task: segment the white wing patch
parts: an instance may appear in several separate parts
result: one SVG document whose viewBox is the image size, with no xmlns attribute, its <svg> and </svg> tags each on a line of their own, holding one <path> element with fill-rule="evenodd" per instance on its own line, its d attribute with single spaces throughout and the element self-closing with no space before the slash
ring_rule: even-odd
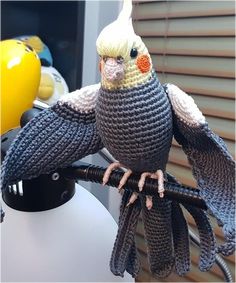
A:
<svg viewBox="0 0 236 283">
<path fill-rule="evenodd" d="M 179 118 L 181 120 L 186 124 L 190 126 L 196 127 L 200 125 L 205 123 L 205 118 L 200 110 L 199 110 L 192 97 L 187 94 L 180 89 L 176 86 L 172 84 L 168 84 L 166 85 L 167 89 L 167 92 L 171 102 L 173 109 L 175 113 Z"/>
<path fill-rule="evenodd" d="M 99 92 L 100 87 L 100 83 L 97 84 L 88 86 L 87 86 L 73 92 L 67 94 L 62 97 L 58 102 L 60 103 L 64 103 L 68 104 L 71 108 L 82 113 L 88 113 L 94 111 L 98 94 Z"/>
</svg>

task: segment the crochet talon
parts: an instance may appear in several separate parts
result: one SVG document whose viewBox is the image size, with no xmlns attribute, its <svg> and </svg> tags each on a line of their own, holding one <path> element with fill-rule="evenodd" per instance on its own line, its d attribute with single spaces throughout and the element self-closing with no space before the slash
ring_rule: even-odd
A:
<svg viewBox="0 0 236 283">
<path fill-rule="evenodd" d="M 116 170 L 114 169 L 119 168 L 123 166 L 118 162 L 113 162 L 115 163 L 110 164 L 107 168 L 104 174 L 102 183 L 104 187 L 104 185 L 106 185 L 109 180 L 109 178 L 113 170 Z"/>
<path fill-rule="evenodd" d="M 128 179 L 131 175 L 132 174 L 132 170 L 129 169 L 128 171 L 124 173 L 123 177 L 121 179 L 118 187 L 118 191 L 120 192 L 126 183 Z"/>
<path fill-rule="evenodd" d="M 134 194 L 133 192 L 126 206 L 128 207 L 129 205 L 134 203 L 137 199 L 138 197 L 138 193 L 134 192 Z"/>
<path fill-rule="evenodd" d="M 162 170 L 157 170 L 155 173 L 147 172 L 142 173 L 138 184 L 139 189 L 140 193 L 143 189 L 145 182 L 145 181 L 147 177 L 155 179 L 159 180 L 158 181 L 158 189 L 159 197 L 162 198 L 164 197 L 164 176 Z M 146 205 L 149 210 L 152 208 L 152 199 L 150 196 L 146 196 Z"/>
</svg>

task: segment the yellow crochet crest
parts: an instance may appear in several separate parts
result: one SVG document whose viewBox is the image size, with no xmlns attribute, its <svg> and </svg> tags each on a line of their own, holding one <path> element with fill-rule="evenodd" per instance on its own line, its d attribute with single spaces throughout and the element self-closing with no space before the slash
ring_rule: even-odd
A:
<svg viewBox="0 0 236 283">
<path fill-rule="evenodd" d="M 132 9 L 132 0 L 124 0 L 122 9 L 117 19 L 103 29 L 97 39 L 96 45 L 98 54 L 102 57 L 113 57 L 111 58 L 123 57 L 125 65 L 125 77 L 120 83 L 115 85 L 111 83 L 106 81 L 102 81 L 102 85 L 109 89 L 120 88 L 132 87 L 136 85 L 140 84 L 146 81 L 150 78 L 152 66 L 151 59 L 147 49 L 145 45 L 139 36 L 135 34 L 132 23 L 132 17 L 131 19 Z M 150 59 L 150 72 L 142 73 L 137 67 L 135 58 L 131 58 L 130 53 L 133 48 L 137 49 L 139 55 L 147 55 Z"/>
<path fill-rule="evenodd" d="M 114 57 L 121 56 L 125 59 L 127 59 L 130 51 L 135 42 L 136 35 L 134 32 L 131 19 L 132 7 L 132 0 L 124 0 L 123 8 L 118 17 L 115 21 L 104 28 L 100 34 L 96 42 L 98 54 L 101 56 L 105 56 Z"/>
</svg>

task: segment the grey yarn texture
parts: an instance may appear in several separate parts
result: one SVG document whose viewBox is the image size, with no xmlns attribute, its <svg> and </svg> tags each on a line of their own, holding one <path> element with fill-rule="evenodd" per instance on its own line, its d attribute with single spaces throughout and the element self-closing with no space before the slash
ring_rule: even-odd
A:
<svg viewBox="0 0 236 283">
<path fill-rule="evenodd" d="M 131 192 L 125 191 L 121 201 L 119 222 L 118 223 L 118 230 L 112 253 L 110 262 L 110 266 L 111 272 L 115 275 L 124 276 L 124 272 L 126 271 L 132 275 L 132 277 L 136 277 L 140 269 L 140 262 L 136 246 L 135 239 L 135 234 L 138 222 L 138 218 L 141 211 L 141 205 L 139 200 L 137 201 L 131 206 L 126 207 L 126 206 L 131 195 Z"/>
<path fill-rule="evenodd" d="M 125 190 L 121 204 L 117 236 L 114 245 L 110 262 L 110 268 L 113 274 L 123 276 L 125 271 L 129 272 L 133 277 L 137 276 L 140 266 L 134 236 L 137 228 L 137 220 L 140 212 L 142 216 L 144 227 L 144 235 L 147 246 L 147 251 L 150 270 L 155 277 L 160 278 L 165 278 L 175 269 L 176 273 L 181 276 L 185 275 L 190 269 L 190 250 L 188 226 L 180 205 L 174 201 L 168 201 L 168 206 L 165 200 L 153 196 L 153 207 L 150 211 L 146 208 L 144 195 L 134 202 L 134 204 L 127 207 L 126 206 L 131 195 L 129 191 Z M 202 271 L 207 271 L 211 268 L 215 261 L 216 251 L 216 243 L 214 234 L 209 220 L 205 212 L 197 208 L 190 205 L 183 204 L 183 207 L 188 211 L 195 221 L 197 226 L 200 238 L 200 248 L 199 269 Z M 176 182 L 173 177 L 167 174 L 167 181 Z"/>
<path fill-rule="evenodd" d="M 147 210 L 145 202 L 146 202 L 145 197 L 141 197 L 142 207 L 142 216 L 144 224 L 145 235 L 147 246 L 149 263 L 151 272 L 157 277 L 164 278 L 168 276 L 171 272 L 174 265 L 174 257 L 172 241 L 171 220 L 171 201 L 165 201 L 156 197 L 153 198 L 153 207 L 151 210 Z"/>
<path fill-rule="evenodd" d="M 181 208 L 179 204 L 178 203 L 173 201 L 172 204 L 172 212 L 171 219 L 173 235 L 174 235 L 173 240 L 174 249 L 175 261 L 175 269 L 177 274 L 181 276 L 185 275 L 190 269 L 190 263 L 191 265 L 190 257 L 189 236 L 187 223 L 185 219 Z"/>
<path fill-rule="evenodd" d="M 19 181 L 23 179 L 31 179 L 40 175 L 49 173 L 59 168 L 63 168 L 68 166 L 73 162 L 78 160 L 88 155 L 96 152 L 103 147 L 95 125 L 95 113 L 92 112 L 85 115 L 74 110 L 66 104 L 61 105 L 57 104 L 41 112 L 35 117 L 21 130 L 8 151 L 2 166 L 2 189 L 11 184 Z"/>
<path fill-rule="evenodd" d="M 66 167 L 75 161 L 98 151 L 104 146 L 108 149 L 115 158 L 132 170 L 137 173 L 148 171 L 154 172 L 158 169 L 165 171 L 173 135 L 184 150 L 193 168 L 193 173 L 197 181 L 201 196 L 205 200 L 206 204 L 223 228 L 225 243 L 217 247 L 213 231 L 206 213 L 201 210 L 187 205 L 183 205 L 193 217 L 198 227 L 201 244 L 201 251 L 199 265 L 200 270 L 207 271 L 214 264 L 216 251 L 226 255 L 232 254 L 235 249 L 235 189 L 234 176 L 235 164 L 223 141 L 209 129 L 207 124 L 192 128 L 182 121 L 174 112 L 167 94 L 168 89 L 162 86 L 153 71 L 152 77 L 144 84 L 130 89 L 124 89 L 112 91 L 101 88 L 98 95 L 95 109 L 89 112 L 81 112 L 65 103 L 59 103 L 44 111 L 30 121 L 20 132 L 7 153 L 2 166 L 2 189 L 22 179 L 29 179 Z M 117 237 L 112 254 L 110 265 L 111 271 L 116 275 L 123 276 L 125 271 L 129 272 L 133 277 L 137 276 L 140 266 L 139 259 L 134 237 L 139 215 L 143 218 L 150 268 L 154 275 L 158 277 L 167 277 L 174 268 L 179 275 L 185 274 L 190 267 L 189 243 L 187 225 L 180 205 L 165 198 L 161 200 L 157 197 L 153 197 L 153 207 L 149 212 L 146 208 L 144 196 L 140 196 L 133 205 L 126 207 L 129 193 L 122 198 Z M 172 182 L 176 181 L 171 177 Z"/>
<path fill-rule="evenodd" d="M 198 128 L 190 128 L 175 115 L 173 115 L 174 127 L 174 136 L 178 143 L 182 145 L 183 150 L 188 158 L 189 162 L 192 166 L 194 176 L 197 181 L 198 187 L 200 190 L 200 196 L 203 198 L 212 214 L 216 217 L 220 226 L 222 226 L 225 237 L 225 243 L 219 246 L 217 250 L 224 255 L 231 255 L 235 250 L 235 163 L 224 142 L 220 137 L 213 133 L 206 123 Z"/>
<path fill-rule="evenodd" d="M 155 171 L 159 169 L 165 170 L 172 139 L 172 117 L 171 106 L 166 93 L 159 82 L 155 73 L 146 84 L 130 89 L 124 89 L 117 91 L 109 91 L 101 89 L 96 106 L 96 120 L 98 129 L 104 145 L 117 160 L 132 170 L 140 172 L 147 171 Z"/>
<path fill-rule="evenodd" d="M 200 240 L 201 254 L 200 252 L 199 269 L 202 271 L 207 271 L 211 268 L 215 261 L 216 253 L 216 243 L 215 236 L 208 218 L 205 212 L 192 206 L 191 206 L 184 204 L 184 207 L 187 209 L 194 219 L 198 229 Z"/>
</svg>

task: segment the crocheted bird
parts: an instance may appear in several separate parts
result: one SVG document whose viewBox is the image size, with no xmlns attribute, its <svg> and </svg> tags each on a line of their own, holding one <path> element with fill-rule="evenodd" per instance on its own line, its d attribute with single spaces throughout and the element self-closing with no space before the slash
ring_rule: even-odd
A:
<svg viewBox="0 0 236 283">
<path fill-rule="evenodd" d="M 2 189 L 22 179 L 29 179 L 69 165 L 75 161 L 98 151 L 105 146 L 119 162 L 108 167 L 103 179 L 104 184 L 108 181 L 110 173 L 117 167 L 125 167 L 127 170 L 120 182 L 119 188 L 123 187 L 131 173 L 140 173 L 139 189 L 142 190 L 146 177 L 158 179 L 157 197 L 144 196 L 125 192 L 122 202 L 118 233 L 110 265 L 113 273 L 122 276 L 125 270 L 135 276 L 139 268 L 134 238 L 134 233 L 137 223 L 138 215 L 142 209 L 151 271 L 161 278 L 167 276 L 175 265 L 177 273 L 182 275 L 190 269 L 187 225 L 180 207 L 178 203 L 165 199 L 163 182 L 164 178 L 176 182 L 173 178 L 166 174 L 166 165 L 173 135 L 182 147 L 190 162 L 202 197 L 223 228 L 226 242 L 218 247 L 218 251 L 226 255 L 232 253 L 235 248 L 235 238 L 234 219 L 235 209 L 234 162 L 222 140 L 210 130 L 204 117 L 191 97 L 174 85 L 170 84 L 161 85 L 152 66 L 152 61 L 147 49 L 140 37 L 136 35 L 132 27 L 131 17 L 132 5 L 131 1 L 126 0 L 118 19 L 103 29 L 97 40 L 97 49 L 100 59 L 101 83 L 82 88 L 63 97 L 53 106 L 43 111 L 24 127 L 10 147 L 2 166 Z M 207 270 L 213 265 L 215 256 L 215 239 L 206 214 L 201 210 L 185 205 L 196 221 L 202 243 L 202 252 L 200 258 L 200 270 Z"/>
</svg>

